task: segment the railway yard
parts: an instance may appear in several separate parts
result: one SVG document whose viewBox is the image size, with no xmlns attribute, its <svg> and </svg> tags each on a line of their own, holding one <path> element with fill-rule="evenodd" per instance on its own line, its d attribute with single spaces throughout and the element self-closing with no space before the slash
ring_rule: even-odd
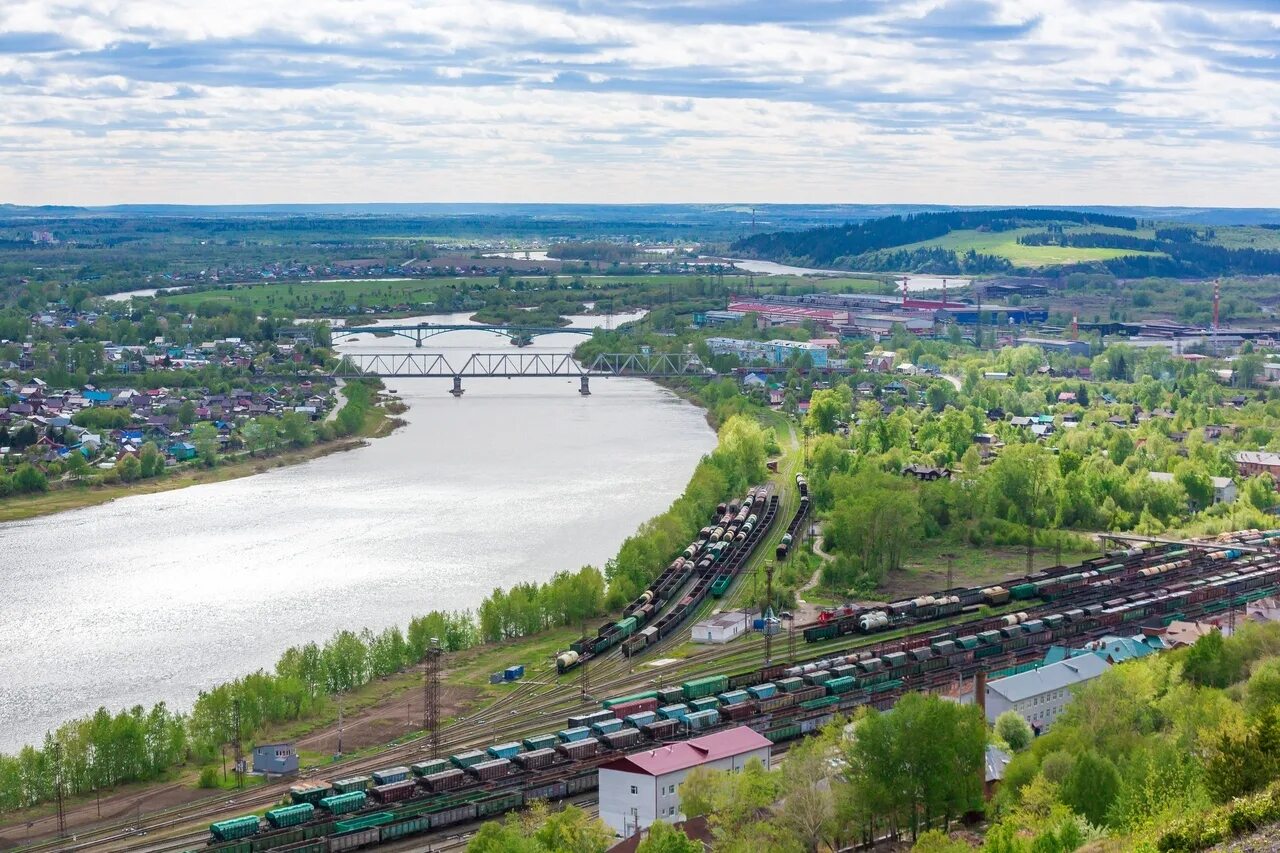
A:
<svg viewBox="0 0 1280 853">
<path fill-rule="evenodd" d="M 325 773 L 241 792 L 235 798 L 200 801 L 132 821 L 108 823 L 70 839 L 49 839 L 25 850 L 113 850 L 317 853 L 386 845 L 383 849 L 460 849 L 474 825 L 540 800 L 579 802 L 591 808 L 597 766 L 631 750 L 741 724 L 760 731 L 783 753 L 789 743 L 862 706 L 887 709 L 906 691 L 944 691 L 982 671 L 992 678 L 1033 667 L 1053 644 L 1078 645 L 1103 636 L 1226 611 L 1280 590 L 1280 554 L 1274 534 L 1251 531 L 1217 543 L 1162 544 L 1116 552 L 1073 566 L 1058 566 L 1000 585 L 949 589 L 872 608 L 830 608 L 766 663 L 763 637 L 755 634 L 724 646 L 697 648 L 682 659 L 659 666 L 636 665 L 643 656 L 668 653 L 685 638 L 678 626 L 713 607 L 757 560 L 781 553 L 781 535 L 769 535 L 778 514 L 788 516 L 790 536 L 809 510 L 802 477 L 794 494 L 762 486 L 718 510 L 716 522 L 616 620 L 529 673 L 479 713 L 441 728 L 435 747 L 427 735 L 325 768 Z"/>
</svg>

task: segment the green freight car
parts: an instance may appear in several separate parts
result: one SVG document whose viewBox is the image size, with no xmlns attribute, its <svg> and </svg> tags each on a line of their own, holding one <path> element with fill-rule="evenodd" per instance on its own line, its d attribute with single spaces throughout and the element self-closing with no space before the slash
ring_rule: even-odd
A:
<svg viewBox="0 0 1280 853">
<path fill-rule="evenodd" d="M 258 816 L 250 815 L 219 821 L 210 825 L 210 832 L 213 839 L 220 841 L 229 841 L 251 836 L 259 832 L 260 822 Z"/>
<path fill-rule="evenodd" d="M 801 728 L 799 722 L 763 732 L 764 737 L 774 743 L 778 743 L 796 738 L 801 735 Z"/>
<path fill-rule="evenodd" d="M 360 830 L 391 823 L 396 819 L 394 815 L 388 812 L 381 812 L 336 822 L 334 826 L 334 832 L 338 834 Z"/>
<path fill-rule="evenodd" d="M 723 575 L 715 580 L 712 585 L 710 591 L 712 596 L 719 599 L 725 595 L 732 581 L 732 576 L 728 575 Z"/>
<path fill-rule="evenodd" d="M 1025 600 L 1034 598 L 1039 594 L 1035 583 L 1024 583 L 1013 586 L 1010 591 L 1012 598 L 1016 600 Z"/>
<path fill-rule="evenodd" d="M 384 842 L 427 831 L 429 827 L 429 819 L 425 816 L 419 816 L 386 825 L 381 832 L 381 838 Z"/>
<path fill-rule="evenodd" d="M 855 678 L 852 676 L 842 676 L 844 677 L 833 678 L 827 681 L 825 685 L 829 692 L 834 695 L 844 693 L 852 690 L 855 686 Z"/>
<path fill-rule="evenodd" d="M 545 734 L 524 738 L 522 742 L 527 751 L 534 751 L 546 748 L 552 748 L 560 742 L 555 734 Z"/>
<path fill-rule="evenodd" d="M 650 690 L 624 696 L 607 699 L 602 702 L 603 709 L 611 709 L 617 705 L 658 698 L 658 692 L 655 690 Z"/>
<path fill-rule="evenodd" d="M 365 791 L 353 791 L 324 798 L 319 803 L 320 807 L 333 814 L 343 814 L 359 810 L 364 807 L 366 799 Z"/>
<path fill-rule="evenodd" d="M 441 772 L 450 768 L 451 764 L 447 759 L 439 758 L 435 758 L 412 764 L 410 768 L 414 775 L 420 777 L 431 775 Z"/>
<path fill-rule="evenodd" d="M 616 623 L 618 629 L 622 638 L 630 637 L 635 631 L 638 625 L 638 621 L 635 616 L 630 616 Z"/>
<path fill-rule="evenodd" d="M 294 826 L 305 823 L 313 818 L 315 810 L 313 804 L 303 803 L 278 808 L 267 811 L 265 815 L 268 822 L 275 828 L 282 828 Z"/>
<path fill-rule="evenodd" d="M 291 802 L 295 804 L 305 803 L 316 804 L 332 790 L 328 784 L 299 784 L 291 787 L 290 792 Z"/>
<path fill-rule="evenodd" d="M 837 695 L 830 695 L 809 700 L 800 703 L 799 707 L 806 710 L 813 710 L 832 706 L 837 704 L 841 701 L 841 697 Z"/>
<path fill-rule="evenodd" d="M 370 787 L 371 781 L 370 777 L 366 776 L 357 776 L 335 781 L 332 786 L 334 791 L 340 794 L 345 794 L 360 791 L 365 791 Z"/>
<path fill-rule="evenodd" d="M 688 701 L 718 694 L 728 689 L 728 677 L 724 675 L 717 675 L 691 680 L 683 683 L 681 688 L 683 693 L 683 698 Z"/>
<path fill-rule="evenodd" d="M 689 703 L 690 707 L 696 711 L 702 711 L 716 709 L 720 708 L 720 702 L 718 698 L 713 696 L 709 696 L 693 700 Z"/>
</svg>

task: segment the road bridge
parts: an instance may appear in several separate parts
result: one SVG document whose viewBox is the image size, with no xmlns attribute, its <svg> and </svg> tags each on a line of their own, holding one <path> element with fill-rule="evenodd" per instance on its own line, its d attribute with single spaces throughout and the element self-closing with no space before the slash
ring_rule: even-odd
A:
<svg viewBox="0 0 1280 853">
<path fill-rule="evenodd" d="M 414 341 L 416 347 L 423 347 L 423 341 L 435 336 L 460 331 L 486 331 L 506 337 L 519 346 L 527 346 L 535 337 L 551 334 L 574 334 L 590 337 L 596 329 L 589 327 L 544 327 L 479 324 L 444 324 L 421 323 L 410 325 L 344 326 L 331 328 L 331 336 L 334 340 L 359 334 L 370 334 L 380 336 L 400 336 Z"/>
<path fill-rule="evenodd" d="M 463 393 L 462 382 L 463 378 L 579 378 L 581 395 L 590 395 L 589 378 L 610 377 L 661 378 L 715 376 L 695 355 L 663 353 L 618 353 L 600 354 L 588 363 L 578 362 L 570 352 L 528 352 L 476 353 L 467 357 L 455 356 L 452 362 L 444 354 L 411 352 L 375 353 L 345 353 L 332 375 L 336 378 L 449 378 L 453 380 L 452 394 L 459 397 Z"/>
</svg>

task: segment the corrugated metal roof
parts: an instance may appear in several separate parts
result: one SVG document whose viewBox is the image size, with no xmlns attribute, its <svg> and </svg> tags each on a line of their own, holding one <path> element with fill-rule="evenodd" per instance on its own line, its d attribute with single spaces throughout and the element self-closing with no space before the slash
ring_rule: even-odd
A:
<svg viewBox="0 0 1280 853">
<path fill-rule="evenodd" d="M 601 769 L 607 769 L 658 776 L 694 767 L 705 763 L 771 746 L 771 742 L 757 732 L 744 725 L 735 728 L 629 755 L 603 765 Z"/>
<path fill-rule="evenodd" d="M 1011 702 L 1018 702 L 1037 695 L 1081 683 L 1102 674 L 1111 665 L 1097 655 L 1090 654 L 1072 658 L 1034 670 L 987 683 L 988 689 Z"/>
</svg>

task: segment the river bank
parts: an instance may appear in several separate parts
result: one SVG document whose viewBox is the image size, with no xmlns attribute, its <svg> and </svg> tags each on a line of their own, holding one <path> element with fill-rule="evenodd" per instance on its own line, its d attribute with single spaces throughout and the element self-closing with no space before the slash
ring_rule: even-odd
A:
<svg viewBox="0 0 1280 853">
<path fill-rule="evenodd" d="M 316 443 L 304 448 L 287 450 L 268 456 L 242 455 L 209 468 L 193 464 L 180 466 L 158 477 L 126 483 L 95 485 L 67 483 L 42 494 L 11 496 L 0 501 L 0 524 L 31 519 L 47 515 L 104 504 L 125 497 L 161 493 L 194 486 L 233 480 L 363 447 L 372 439 L 385 437 L 404 422 L 392 416 L 403 411 L 395 399 L 384 396 L 372 409 L 363 426 L 355 435 Z M 336 405 L 331 415 L 342 407 Z"/>
</svg>

